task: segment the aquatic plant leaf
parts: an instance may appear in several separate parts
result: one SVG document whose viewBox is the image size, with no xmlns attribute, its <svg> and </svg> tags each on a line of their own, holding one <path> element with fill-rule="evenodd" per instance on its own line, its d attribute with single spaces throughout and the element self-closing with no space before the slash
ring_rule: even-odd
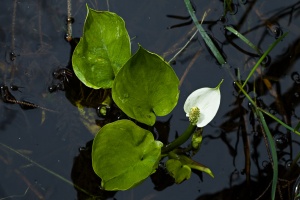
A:
<svg viewBox="0 0 300 200">
<path fill-rule="evenodd" d="M 191 175 L 191 168 L 189 166 L 185 165 L 182 164 L 179 160 L 173 159 L 169 159 L 166 163 L 166 167 L 170 175 L 174 178 L 176 183 L 178 184 L 184 181 L 189 179 Z"/>
<path fill-rule="evenodd" d="M 257 113 L 260 119 L 260 124 L 261 122 L 264 131 L 268 139 L 269 144 L 273 163 L 273 175 L 272 180 L 271 199 L 274 200 L 275 200 L 277 184 L 278 182 L 278 159 L 276 147 L 276 144 L 272 135 L 270 131 L 263 115 L 261 111 L 260 110 L 256 110 Z"/>
<path fill-rule="evenodd" d="M 199 163 L 184 155 L 177 155 L 177 159 L 183 164 L 181 165 L 186 165 L 190 167 L 192 169 L 198 170 L 206 173 L 212 177 L 213 179 L 214 177 L 214 176 L 211 170 L 207 167 L 206 166 Z"/>
<path fill-rule="evenodd" d="M 159 141 L 155 141 L 151 132 L 141 128 L 131 121 L 129 120 L 121 120 L 105 125 L 97 134 L 93 142 L 92 151 L 92 165 L 95 172 L 102 180 L 101 185 L 103 189 L 112 191 L 117 190 L 126 190 L 135 186 L 141 182 L 154 172 L 158 166 L 161 155 L 161 147 L 164 145 Z"/>
<path fill-rule="evenodd" d="M 186 116 L 189 117 L 192 110 L 196 107 L 200 109 L 200 113 L 199 118 L 197 123 L 197 127 L 203 127 L 207 125 L 215 116 L 219 108 L 221 99 L 220 87 L 221 83 L 222 85 L 223 79 L 216 88 L 207 88 L 207 87 L 196 90 L 189 95 L 184 105 L 184 111 L 186 112 Z"/>
<path fill-rule="evenodd" d="M 193 133 L 191 144 L 193 150 L 193 154 L 195 154 L 200 148 L 203 138 L 202 134 L 203 130 L 202 128 L 198 129 Z"/>
<path fill-rule="evenodd" d="M 97 11 L 87 7 L 87 15 L 84 26 L 83 35 L 75 49 L 72 58 L 72 63 L 75 74 L 86 86 L 96 89 L 103 88 L 111 88 L 115 77 L 119 70 L 131 56 L 130 43 L 130 39 L 126 29 L 123 19 L 114 13 L 106 11 Z"/>
<path fill-rule="evenodd" d="M 115 79 L 112 90 L 112 98 L 117 105 L 124 113 L 130 117 L 148 125 L 153 126 L 156 120 L 156 116 L 163 116 L 169 114 L 177 104 L 179 93 L 178 87 L 179 85 L 179 80 L 171 66 L 159 56 L 144 49 L 140 46 L 136 54 L 132 56 L 124 66 L 120 70 Z"/>
</svg>

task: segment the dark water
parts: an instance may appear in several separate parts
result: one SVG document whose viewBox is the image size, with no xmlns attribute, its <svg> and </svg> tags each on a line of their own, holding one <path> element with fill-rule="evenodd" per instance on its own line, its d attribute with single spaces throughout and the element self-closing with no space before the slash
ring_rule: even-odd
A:
<svg viewBox="0 0 300 200">
<path fill-rule="evenodd" d="M 246 99 L 237 95 L 233 82 L 238 79 L 238 70 L 241 81 L 245 79 L 258 58 L 255 52 L 237 38 L 224 31 L 224 25 L 232 25 L 263 51 L 283 32 L 290 32 L 270 54 L 269 62 L 257 72 L 248 85 L 250 97 L 257 96 L 268 111 L 292 127 L 298 124 L 300 113 L 300 81 L 299 77 L 300 31 L 300 3 L 296 1 L 234 1 L 233 11 L 220 21 L 224 11 L 222 1 L 194 2 L 198 19 L 202 18 L 203 12 L 207 12 L 204 27 L 223 51 L 227 61 L 227 66 L 220 66 L 209 52 L 200 36 L 196 37 L 184 52 L 176 58 L 176 62 L 173 66 L 178 76 L 182 77 L 194 58 L 196 59 L 185 77 L 181 86 L 181 96 L 170 121 L 169 141 L 175 138 L 176 133 L 182 133 L 188 124 L 183 108 L 184 101 L 191 92 L 201 87 L 215 87 L 221 79 L 225 79 L 221 87 L 222 99 L 220 108 L 216 117 L 204 130 L 204 139 L 200 152 L 193 158 L 211 168 L 215 176 L 214 180 L 206 174 L 200 175 L 192 174 L 191 179 L 179 185 L 167 186 L 163 184 L 167 179 L 158 179 L 160 184 L 155 186 L 150 178 L 134 189 L 124 192 L 101 194 L 116 199 L 254 199 L 269 199 L 270 190 L 263 195 L 271 180 L 272 173 L 266 148 L 258 122 L 253 119 L 253 115 Z M 97 191 L 97 179 L 91 178 L 87 167 L 90 163 L 88 150 L 82 150 L 82 156 L 74 160 L 79 154 L 78 148 L 85 146 L 94 137 L 82 123 L 77 109 L 66 97 L 64 91 L 49 92 L 48 87 L 60 83 L 53 79 L 52 73 L 58 69 L 68 66 L 70 57 L 71 45 L 63 38 L 66 33 L 67 1 L 50 0 L 46 1 L 5 1 L 0 2 L 0 85 L 5 86 L 18 86 L 18 90 L 9 89 L 10 93 L 18 100 L 32 103 L 42 108 L 29 109 L 0 100 L 0 142 L 9 146 L 64 178 L 77 184 L 87 186 L 90 182 L 92 190 Z M 187 17 L 188 13 L 183 2 L 178 0 L 168 1 L 107 1 L 90 1 L 89 6 L 96 9 L 109 10 L 117 13 L 124 19 L 132 41 L 132 49 L 136 51 L 138 43 L 148 50 L 164 56 L 167 61 L 186 43 L 191 36 L 192 24 L 187 20 L 170 17 L 172 15 Z M 0 150 L 0 199 L 11 197 L 6 199 L 85 199 L 74 187 L 49 173 L 1 145 Z M 291 199 L 293 185 L 299 173 L 298 167 L 290 171 L 290 164 L 300 151 L 299 144 L 299 136 L 289 132 L 271 120 L 267 119 L 271 131 L 282 145 L 279 153 L 280 174 L 278 199 Z M 73 38 L 81 37 L 86 11 L 85 7 L 86 1 L 72 1 L 72 15 L 75 20 L 73 24 Z M 245 156 L 249 153 L 251 165 L 248 171 L 245 167 Z M 158 119 L 163 122 L 168 120 L 170 116 Z M 252 91 L 255 86 L 256 94 Z"/>
</svg>

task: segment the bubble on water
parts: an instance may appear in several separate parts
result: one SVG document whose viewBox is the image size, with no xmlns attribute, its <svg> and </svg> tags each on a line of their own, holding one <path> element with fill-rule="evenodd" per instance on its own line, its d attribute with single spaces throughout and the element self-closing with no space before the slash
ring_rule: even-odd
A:
<svg viewBox="0 0 300 200">
<path fill-rule="evenodd" d="M 55 85 L 51 85 L 53 86 L 49 86 L 48 89 L 49 92 L 52 93 L 56 91 L 57 91 L 57 86 Z"/>
<path fill-rule="evenodd" d="M 286 148 L 288 146 L 289 142 L 288 138 L 287 138 L 286 134 L 283 133 L 279 131 L 276 131 L 273 136 L 274 140 L 276 144 L 276 146 L 278 150 L 282 150 Z"/>
<path fill-rule="evenodd" d="M 9 49 L 9 51 L 8 49 L 5 53 L 5 58 L 7 63 L 9 63 L 16 60 L 16 59 L 18 55 L 15 51 Z"/>
<path fill-rule="evenodd" d="M 290 158 L 289 161 L 288 159 L 285 163 L 285 166 L 286 170 L 290 170 L 293 162 Z"/>
<path fill-rule="evenodd" d="M 267 29 L 270 35 L 274 37 L 276 39 L 277 39 L 282 36 L 283 32 L 280 26 L 277 22 L 270 22 L 268 23 L 267 24 Z"/>
<path fill-rule="evenodd" d="M 226 16 L 222 16 L 219 20 L 219 22 L 223 23 L 224 24 L 228 22 L 228 18 Z"/>
<path fill-rule="evenodd" d="M 69 23 L 74 23 L 75 19 L 72 17 L 67 17 L 66 22 Z"/>
<path fill-rule="evenodd" d="M 15 53 L 14 52 L 10 52 L 9 56 L 11 61 L 14 61 L 16 58 L 17 57 Z"/>
<path fill-rule="evenodd" d="M 252 103 L 250 102 L 248 102 L 248 107 L 249 109 L 253 109 L 254 107 Z"/>
</svg>

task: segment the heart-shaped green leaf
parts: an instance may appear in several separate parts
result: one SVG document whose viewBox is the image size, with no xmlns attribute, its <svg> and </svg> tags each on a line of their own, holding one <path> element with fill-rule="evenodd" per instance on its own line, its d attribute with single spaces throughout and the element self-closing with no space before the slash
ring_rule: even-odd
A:
<svg viewBox="0 0 300 200">
<path fill-rule="evenodd" d="M 73 69 L 77 77 L 87 86 L 95 89 L 104 88 L 111 88 L 115 77 L 119 70 L 131 56 L 130 47 L 130 39 L 126 29 L 123 19 L 114 13 L 106 11 L 99 11 L 93 10 L 87 7 L 87 15 L 84 26 L 83 35 L 75 49 L 72 58 Z"/>
<path fill-rule="evenodd" d="M 120 120 L 106 125 L 100 129 L 93 142 L 92 153 L 92 163 L 94 171 L 102 180 L 101 186 L 106 190 L 126 190 L 135 186 L 145 179 L 154 172 L 158 165 L 161 154 L 161 147 L 164 145 L 159 141 L 155 141 L 151 132 L 141 128 L 131 121 L 127 120 Z"/>
<path fill-rule="evenodd" d="M 177 104 L 179 93 L 178 87 L 179 85 L 179 80 L 171 66 L 159 56 L 140 47 L 136 54 L 132 56 L 124 66 L 120 70 L 116 77 L 113 85 L 112 94 L 113 99 L 119 108 L 130 117 L 151 126 L 156 122 L 156 116 L 163 116 L 169 114 Z"/>
</svg>

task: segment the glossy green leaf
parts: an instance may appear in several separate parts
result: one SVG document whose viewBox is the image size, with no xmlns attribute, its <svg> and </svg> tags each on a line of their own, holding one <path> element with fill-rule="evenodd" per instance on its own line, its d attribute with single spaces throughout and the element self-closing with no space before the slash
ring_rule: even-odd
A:
<svg viewBox="0 0 300 200">
<path fill-rule="evenodd" d="M 179 80 L 171 66 L 159 56 L 140 47 L 136 54 L 131 57 L 128 61 L 121 69 L 117 75 L 114 82 L 112 92 L 112 97 L 118 107 L 122 109 L 122 111 L 130 117 L 151 126 L 156 122 L 156 116 L 163 116 L 169 114 L 177 104 L 179 93 L 178 87 L 179 85 Z"/>
<path fill-rule="evenodd" d="M 169 159 L 166 163 L 166 167 L 171 176 L 174 178 L 176 183 L 178 184 L 184 181 L 185 180 L 189 179 L 191 175 L 191 168 L 189 166 L 185 165 L 182 164 L 179 160 L 173 159 Z"/>
<path fill-rule="evenodd" d="M 141 128 L 131 121 L 129 120 L 121 120 L 105 125 L 98 133 L 93 141 L 92 154 L 92 163 L 95 173 L 102 179 L 101 186 L 106 190 L 126 190 L 135 186 L 145 179 L 154 172 L 158 165 L 161 154 L 161 148 L 163 144 L 159 141 L 155 141 L 151 132 Z"/>
<path fill-rule="evenodd" d="M 73 69 L 76 75 L 86 86 L 97 89 L 102 88 L 111 88 L 116 74 L 119 70 L 126 62 L 130 57 L 131 53 L 130 46 L 130 39 L 126 29 L 123 19 L 114 13 L 106 11 L 97 11 L 87 7 L 87 15 L 84 26 L 83 35 L 75 49 L 72 58 Z"/>
</svg>

